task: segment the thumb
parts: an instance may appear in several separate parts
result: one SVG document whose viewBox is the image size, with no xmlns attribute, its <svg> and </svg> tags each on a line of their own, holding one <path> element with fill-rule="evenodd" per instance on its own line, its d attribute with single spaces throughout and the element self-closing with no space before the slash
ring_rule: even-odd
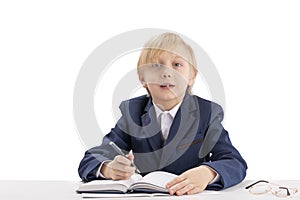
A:
<svg viewBox="0 0 300 200">
<path fill-rule="evenodd" d="M 134 155 L 131 153 L 127 155 L 127 157 L 129 160 L 133 160 L 134 159 Z"/>
</svg>

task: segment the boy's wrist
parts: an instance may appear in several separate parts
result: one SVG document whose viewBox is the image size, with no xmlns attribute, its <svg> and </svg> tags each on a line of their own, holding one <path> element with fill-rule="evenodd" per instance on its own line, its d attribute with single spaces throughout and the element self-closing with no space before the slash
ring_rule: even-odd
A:
<svg viewBox="0 0 300 200">
<path fill-rule="evenodd" d="M 201 165 L 198 167 L 197 168 L 202 171 L 204 170 L 206 173 L 205 172 L 206 176 L 207 177 L 205 177 L 208 182 L 206 183 L 210 184 L 214 181 L 218 174 L 217 172 L 208 166 L 206 165 Z"/>
<path fill-rule="evenodd" d="M 107 179 L 111 178 L 109 176 L 109 168 L 107 166 L 108 163 L 112 161 L 109 161 L 111 160 L 102 162 L 100 166 L 98 171 L 100 172 L 98 174 L 97 172 L 97 177 L 105 178 Z"/>
</svg>

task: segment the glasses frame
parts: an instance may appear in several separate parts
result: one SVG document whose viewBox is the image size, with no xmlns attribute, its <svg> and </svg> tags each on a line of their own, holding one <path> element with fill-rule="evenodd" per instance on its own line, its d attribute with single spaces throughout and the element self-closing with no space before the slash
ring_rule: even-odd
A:
<svg viewBox="0 0 300 200">
<path fill-rule="evenodd" d="M 259 195 L 269 193 L 271 191 L 272 194 L 278 197 L 282 198 L 286 198 L 291 196 L 297 193 L 298 191 L 298 189 L 297 188 L 293 188 L 279 185 L 274 183 L 270 183 L 269 181 L 263 180 L 259 180 L 245 187 L 245 189 L 249 190 L 250 193 L 254 195 Z M 256 193 L 251 190 L 258 186 L 256 185 L 259 183 L 266 183 L 269 188 L 265 191 L 260 193 Z M 274 191 L 272 186 L 275 186 L 282 190 L 286 190 L 286 196 L 283 196 L 279 195 L 279 192 L 281 191 L 276 190 Z"/>
</svg>

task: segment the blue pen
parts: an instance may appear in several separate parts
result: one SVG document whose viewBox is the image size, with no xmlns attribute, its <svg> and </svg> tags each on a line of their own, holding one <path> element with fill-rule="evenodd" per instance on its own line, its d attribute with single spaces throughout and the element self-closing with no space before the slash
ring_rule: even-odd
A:
<svg viewBox="0 0 300 200">
<path fill-rule="evenodd" d="M 110 140 L 109 145 L 113 147 L 113 148 L 118 154 L 123 156 L 127 158 L 127 157 L 121 149 L 112 141 L 111 142 Z M 135 172 L 140 174 L 141 173 L 136 166 L 133 161 L 132 159 L 131 161 L 131 165 L 136 168 Z"/>
</svg>

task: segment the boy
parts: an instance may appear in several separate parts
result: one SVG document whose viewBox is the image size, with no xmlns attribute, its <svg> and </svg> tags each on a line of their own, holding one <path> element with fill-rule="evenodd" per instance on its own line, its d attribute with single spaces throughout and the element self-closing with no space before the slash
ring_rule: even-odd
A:
<svg viewBox="0 0 300 200">
<path fill-rule="evenodd" d="M 191 88 L 194 83 L 197 73 L 196 63 L 193 51 L 178 35 L 171 33 L 164 33 L 147 41 L 141 53 L 137 68 L 139 79 L 148 94 L 122 102 L 120 106 L 122 116 L 110 133 L 105 136 L 101 145 L 87 151 L 79 167 L 79 175 L 83 180 L 88 181 L 95 179 L 111 179 L 115 180 L 128 179 L 135 172 L 135 168 L 130 164 L 133 159 L 137 167 L 144 175 L 152 171 L 160 170 L 180 175 L 166 185 L 171 195 L 193 194 L 198 193 L 206 189 L 218 190 L 226 188 L 241 182 L 245 178 L 247 166 L 245 161 L 231 143 L 227 132 L 221 124 L 223 117 L 222 108 L 216 104 L 191 94 Z M 111 140 L 124 151 L 128 152 L 132 150 L 133 154 L 128 155 L 128 159 L 117 154 L 109 144 Z"/>
</svg>

